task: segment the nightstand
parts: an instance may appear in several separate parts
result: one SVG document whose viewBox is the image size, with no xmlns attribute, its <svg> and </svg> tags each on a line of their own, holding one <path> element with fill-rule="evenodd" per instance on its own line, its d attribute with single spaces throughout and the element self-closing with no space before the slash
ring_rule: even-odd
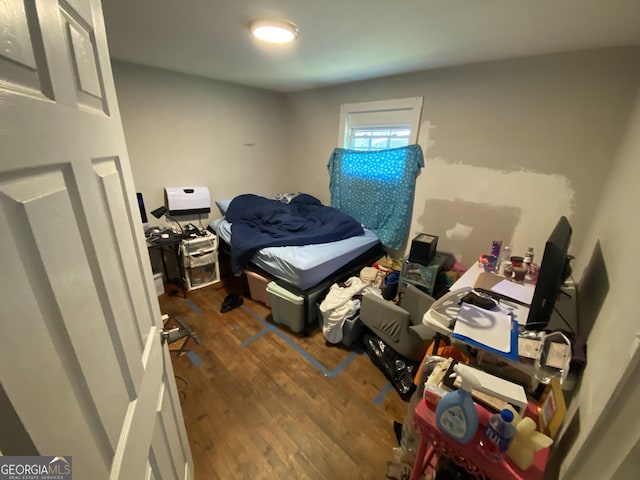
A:
<svg viewBox="0 0 640 480">
<path fill-rule="evenodd" d="M 438 275 L 451 255 L 436 252 L 434 258 L 428 265 L 424 265 L 414 262 L 409 261 L 408 257 L 404 257 L 402 267 L 399 285 L 401 292 L 407 284 L 412 284 L 418 286 L 428 294 L 433 296 L 437 278 Z"/>
</svg>

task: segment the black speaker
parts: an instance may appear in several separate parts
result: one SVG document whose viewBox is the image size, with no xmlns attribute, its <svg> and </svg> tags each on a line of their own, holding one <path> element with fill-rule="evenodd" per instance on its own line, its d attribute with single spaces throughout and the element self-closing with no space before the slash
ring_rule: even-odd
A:
<svg viewBox="0 0 640 480">
<path fill-rule="evenodd" d="M 424 233 L 419 233 L 412 241 L 408 261 L 414 263 L 418 263 L 426 266 L 433 260 L 437 248 L 438 236 L 436 236 Z"/>
</svg>

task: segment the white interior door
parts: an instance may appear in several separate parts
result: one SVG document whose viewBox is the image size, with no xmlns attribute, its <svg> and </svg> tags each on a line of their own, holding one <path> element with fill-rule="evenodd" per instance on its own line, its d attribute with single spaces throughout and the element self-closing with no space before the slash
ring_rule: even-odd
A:
<svg viewBox="0 0 640 480">
<path fill-rule="evenodd" d="M 112 77 L 100 3 L 96 0 L 0 0 L 0 309 L 0 406 L 3 425 L 0 429 L 0 450 L 7 454 L 72 456 L 74 479 L 192 479 L 193 467 L 168 350 L 160 342 L 161 319 L 133 185 Z"/>
</svg>

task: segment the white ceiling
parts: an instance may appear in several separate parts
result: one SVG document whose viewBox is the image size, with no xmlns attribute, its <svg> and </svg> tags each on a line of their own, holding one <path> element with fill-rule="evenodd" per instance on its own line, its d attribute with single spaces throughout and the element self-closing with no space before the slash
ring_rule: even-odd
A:
<svg viewBox="0 0 640 480">
<path fill-rule="evenodd" d="M 609 46 L 640 45 L 640 0 L 102 0 L 112 58 L 282 92 L 289 92 L 393 74 L 489 60 Z M 299 25 L 300 35 L 295 44 L 287 47 L 260 45 L 249 36 L 247 26 L 250 21 L 262 17 L 286 18 Z"/>
</svg>

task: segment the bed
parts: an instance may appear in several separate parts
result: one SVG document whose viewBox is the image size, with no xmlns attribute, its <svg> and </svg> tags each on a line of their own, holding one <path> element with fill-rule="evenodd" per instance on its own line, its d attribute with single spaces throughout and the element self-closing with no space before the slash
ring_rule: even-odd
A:
<svg viewBox="0 0 640 480">
<path fill-rule="evenodd" d="M 362 233 L 337 240 L 315 244 L 301 245 L 266 246 L 256 251 L 248 261 L 247 267 L 273 280 L 278 284 L 294 294 L 304 298 L 306 315 L 305 325 L 312 324 L 317 318 L 316 301 L 324 296 L 332 284 L 358 273 L 365 266 L 370 265 L 386 253 L 378 237 L 371 231 L 365 228 L 360 228 Z M 218 235 L 222 254 L 231 256 L 231 235 L 232 223 L 225 217 L 209 222 L 209 229 Z M 226 214 L 230 205 L 230 200 L 216 202 L 222 213 Z"/>
</svg>

